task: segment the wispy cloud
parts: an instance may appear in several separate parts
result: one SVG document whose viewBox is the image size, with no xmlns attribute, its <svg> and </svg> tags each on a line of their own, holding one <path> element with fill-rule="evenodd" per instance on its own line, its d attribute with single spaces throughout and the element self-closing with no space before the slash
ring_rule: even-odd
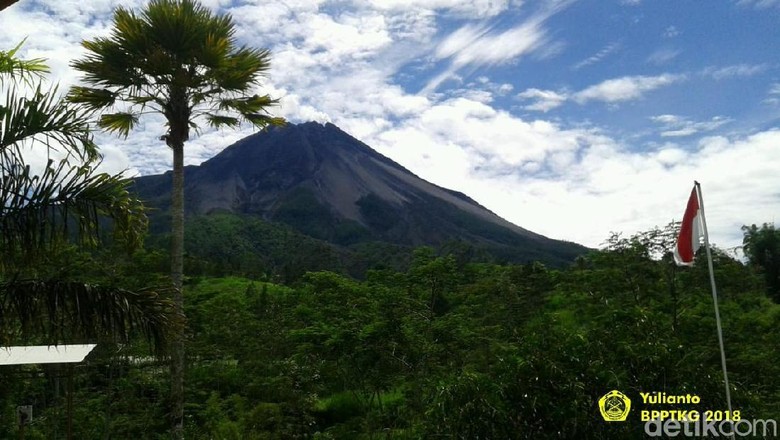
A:
<svg viewBox="0 0 780 440">
<path fill-rule="evenodd" d="M 562 105 L 568 98 L 567 94 L 548 90 L 543 90 L 532 88 L 524 91 L 517 95 L 518 98 L 522 100 L 529 100 L 534 101 L 530 104 L 523 107 L 528 110 L 545 112 L 549 111 Z"/>
<path fill-rule="evenodd" d="M 512 84 L 501 82 L 494 82 L 487 76 L 483 75 L 464 85 L 467 92 L 473 91 L 487 94 L 489 99 L 492 100 L 494 96 L 507 96 L 514 90 L 514 86 Z"/>
<path fill-rule="evenodd" d="M 647 58 L 647 62 L 653 64 L 657 65 L 661 65 L 666 64 L 678 57 L 682 52 L 682 51 L 678 49 L 667 48 L 663 48 L 655 51 Z"/>
<path fill-rule="evenodd" d="M 547 39 L 539 21 L 531 21 L 505 31 L 494 31 L 485 26 L 465 25 L 454 32 L 441 42 L 433 56 L 438 60 L 450 59 L 450 66 L 443 72 L 429 82 L 420 93 L 425 94 L 432 92 L 442 83 L 461 69 L 467 66 L 477 67 L 490 64 L 501 64 L 510 62 L 535 50 Z"/>
<path fill-rule="evenodd" d="M 780 83 L 773 83 L 770 87 L 767 93 L 767 98 L 763 100 L 763 104 L 776 105 L 780 104 Z"/>
<path fill-rule="evenodd" d="M 533 88 L 525 90 L 517 95 L 518 99 L 534 101 L 524 107 L 525 109 L 546 112 L 558 107 L 568 101 L 572 101 L 583 104 L 593 101 L 605 102 L 610 104 L 640 99 L 647 93 L 659 88 L 686 80 L 686 75 L 674 74 L 664 74 L 657 76 L 630 76 L 606 80 L 598 84 L 586 88 L 578 92 L 572 93 L 565 91 L 544 90 Z"/>
<path fill-rule="evenodd" d="M 597 63 L 613 53 L 620 49 L 620 43 L 614 42 L 604 47 L 595 54 L 579 62 L 572 66 L 572 70 L 578 70 L 584 67 L 592 65 Z"/>
<path fill-rule="evenodd" d="M 607 80 L 601 83 L 587 88 L 575 94 L 572 98 L 579 103 L 584 103 L 590 101 L 598 101 L 610 103 L 614 103 L 642 98 L 644 94 L 653 90 L 672 84 L 679 82 L 685 79 L 685 75 L 666 74 L 656 76 L 630 76 Z"/>
<path fill-rule="evenodd" d="M 440 42 L 433 53 L 433 57 L 438 61 L 449 61 L 449 66 L 442 72 L 429 81 L 420 93 L 427 94 L 437 89 L 443 82 L 452 77 L 460 70 L 466 67 L 476 68 L 488 65 L 497 65 L 513 62 L 525 55 L 530 54 L 543 47 L 549 42 L 546 31 L 543 25 L 551 17 L 567 7 L 572 1 L 568 0 L 564 1 L 558 0 L 550 2 L 543 9 L 516 26 L 504 30 L 498 29 L 494 26 L 483 24 L 467 24 L 451 33 Z"/>
<path fill-rule="evenodd" d="M 738 0 L 738 5 L 743 6 L 747 6 L 754 7 L 759 9 L 763 9 L 780 6 L 780 0 Z"/>
<path fill-rule="evenodd" d="M 702 72 L 703 75 L 712 77 L 716 80 L 720 80 L 738 77 L 747 77 L 761 74 L 769 69 L 769 65 L 764 63 L 765 64 L 739 64 L 722 67 L 716 67 L 712 66 L 705 68 Z"/>
<path fill-rule="evenodd" d="M 731 119 L 721 116 L 716 116 L 708 121 L 692 121 L 687 118 L 678 115 L 665 114 L 649 118 L 662 126 L 661 137 L 682 137 L 712 131 L 732 121 Z"/>
<path fill-rule="evenodd" d="M 368 5 L 379 10 L 408 11 L 423 7 L 431 11 L 444 11 L 455 16 L 466 18 L 487 18 L 495 16 L 506 10 L 510 7 L 510 0 L 474 0 L 466 2 L 459 0 L 435 0 L 424 2 L 417 0 L 353 0 L 354 4 L 359 7 L 364 7 Z"/>
<path fill-rule="evenodd" d="M 665 38 L 674 38 L 680 35 L 681 32 L 679 30 L 676 26 L 668 26 L 661 35 Z"/>
</svg>

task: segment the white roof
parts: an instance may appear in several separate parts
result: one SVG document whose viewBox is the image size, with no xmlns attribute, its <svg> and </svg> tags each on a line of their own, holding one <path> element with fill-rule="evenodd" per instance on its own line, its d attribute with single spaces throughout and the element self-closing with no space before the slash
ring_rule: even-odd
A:
<svg viewBox="0 0 780 440">
<path fill-rule="evenodd" d="M 40 364 L 49 363 L 75 363 L 82 362 L 87 355 L 92 351 L 96 344 L 76 344 L 72 345 L 44 346 L 22 346 L 0 347 L 0 365 Z"/>
</svg>

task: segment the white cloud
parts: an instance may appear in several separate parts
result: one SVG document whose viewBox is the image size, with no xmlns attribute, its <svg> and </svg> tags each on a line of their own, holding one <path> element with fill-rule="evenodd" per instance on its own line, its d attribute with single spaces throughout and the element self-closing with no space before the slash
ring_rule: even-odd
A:
<svg viewBox="0 0 780 440">
<path fill-rule="evenodd" d="M 545 41 L 545 34 L 538 21 L 530 21 L 508 30 L 496 32 L 487 27 L 467 24 L 452 33 L 439 44 L 434 54 L 435 58 L 439 60 L 450 60 L 450 66 L 442 73 L 433 78 L 425 87 L 421 93 L 426 94 L 431 92 L 465 66 L 479 66 L 491 64 L 504 64 L 512 61 L 535 50 Z"/>
<path fill-rule="evenodd" d="M 481 65 L 488 64 L 500 64 L 508 62 L 522 55 L 532 51 L 545 40 L 545 33 L 537 22 L 529 22 L 517 27 L 501 32 L 482 35 L 457 51 L 457 53 L 448 56 L 452 56 L 454 64 L 458 67 L 473 64 Z"/>
<path fill-rule="evenodd" d="M 546 235 L 597 246 L 614 230 L 633 233 L 680 218 L 693 180 L 702 182 L 707 203 L 712 241 L 723 247 L 737 246 L 741 241 L 740 225 L 773 220 L 780 199 L 775 189 L 780 183 L 780 157 L 774 152 L 780 139 L 780 131 L 773 130 L 744 137 L 709 137 L 690 147 L 668 144 L 648 152 L 636 151 L 593 129 L 570 129 L 545 121 L 528 121 L 471 100 L 460 98 L 431 105 L 416 118 L 410 118 L 395 126 L 363 140 L 416 173 L 437 184 L 478 196 L 479 202 L 510 221 Z M 657 121 L 673 124 L 686 119 L 673 115 L 660 115 Z"/>
<path fill-rule="evenodd" d="M 655 159 L 664 166 L 673 166 L 680 163 L 683 163 L 689 156 L 688 152 L 674 145 L 667 145 L 656 152 Z"/>
<path fill-rule="evenodd" d="M 765 103 L 763 104 L 776 105 L 780 104 L 780 83 L 773 83 L 770 87 L 768 93 L 768 97 L 761 102 Z"/>
<path fill-rule="evenodd" d="M 489 32 L 489 28 L 484 25 L 466 24 L 448 35 L 438 46 L 435 51 L 434 56 L 438 59 L 444 59 L 449 58 L 459 53 L 470 46 L 476 44 L 478 40 Z"/>
<path fill-rule="evenodd" d="M 311 17 L 310 30 L 306 39 L 306 44 L 312 52 L 324 51 L 329 54 L 329 59 L 323 61 L 342 62 L 345 56 L 355 59 L 364 58 L 373 54 L 392 42 L 387 30 L 387 24 L 383 17 L 375 15 L 356 16 L 349 14 L 345 14 L 336 21 L 331 17 L 320 13 Z"/>
<path fill-rule="evenodd" d="M 516 96 L 522 100 L 530 100 L 534 102 L 523 107 L 523 109 L 546 112 L 563 105 L 566 101 L 572 100 L 580 104 L 584 104 L 593 101 L 612 103 L 641 99 L 646 93 L 665 86 L 680 82 L 686 79 L 685 75 L 664 74 L 657 76 L 632 76 L 610 79 L 584 89 L 575 93 L 564 91 L 543 90 L 534 88 L 527 89 Z"/>
<path fill-rule="evenodd" d="M 759 9 L 763 9 L 780 6 L 780 0 L 739 0 L 738 4 L 742 6 L 751 6 Z"/>
<path fill-rule="evenodd" d="M 658 50 L 654 52 L 647 58 L 647 62 L 653 64 L 658 65 L 662 65 L 667 63 L 675 59 L 683 51 L 676 49 L 664 48 Z"/>
<path fill-rule="evenodd" d="M 549 90 L 542 90 L 533 88 L 531 89 L 527 89 L 516 96 L 522 100 L 533 100 L 534 102 L 523 107 L 528 110 L 547 112 L 562 105 L 568 98 L 565 94 Z"/>
<path fill-rule="evenodd" d="M 683 120 L 683 118 L 679 116 L 668 114 L 663 114 L 665 115 L 660 115 L 650 118 L 655 122 L 661 123 L 669 125 L 675 125 L 681 123 Z"/>
<path fill-rule="evenodd" d="M 584 103 L 590 101 L 599 101 L 611 103 L 633 100 L 641 98 L 647 92 L 681 81 L 686 78 L 682 75 L 664 74 L 657 76 L 630 76 L 607 80 L 601 83 L 587 88 L 579 92 L 574 95 L 574 100 L 580 103 Z"/>
<path fill-rule="evenodd" d="M 356 0 L 356 4 L 363 7 L 367 4 L 374 8 L 381 10 L 402 11 L 407 11 L 411 9 L 424 8 L 430 11 L 441 10 L 451 13 L 456 16 L 464 18 L 487 18 L 495 16 L 504 11 L 509 7 L 509 0 L 474 0 L 466 2 L 459 0 L 431 0 L 424 2 L 417 0 Z"/>
<path fill-rule="evenodd" d="M 464 97 L 480 102 L 489 103 L 493 101 L 497 98 L 508 96 L 514 89 L 514 85 L 507 83 L 499 83 L 492 81 L 489 77 L 482 75 L 471 81 L 465 83 L 459 78 L 456 79 L 462 84 L 459 88 L 448 91 L 442 94 L 437 94 L 435 100 L 449 99 L 457 97 Z M 425 96 L 421 94 L 418 98 Z"/>
<path fill-rule="evenodd" d="M 677 26 L 668 26 L 664 31 L 662 35 L 665 38 L 672 38 L 676 37 L 680 35 L 680 31 L 675 27 Z"/>
<path fill-rule="evenodd" d="M 510 84 L 506 83 L 504 83 L 499 86 L 498 92 L 503 95 L 507 94 L 512 92 L 514 88 L 515 87 Z"/>
<path fill-rule="evenodd" d="M 770 67 L 766 64 L 739 64 L 723 67 L 708 67 L 703 70 L 702 74 L 706 75 L 718 80 L 740 77 L 747 77 L 756 75 L 764 72 Z"/>
<path fill-rule="evenodd" d="M 681 116 L 666 114 L 649 118 L 653 121 L 662 125 L 661 137 L 680 137 L 689 136 L 703 132 L 711 131 L 716 129 L 727 123 L 731 122 L 731 119 L 721 116 L 716 116 L 707 121 L 695 122 Z"/>
<path fill-rule="evenodd" d="M 595 64 L 601 61 L 608 56 L 620 49 L 620 44 L 616 42 L 613 42 L 604 47 L 595 54 L 575 64 L 572 68 L 574 70 L 578 70 L 585 67 Z"/>
<path fill-rule="evenodd" d="M 463 178 L 467 177 L 469 182 L 473 182 L 472 170 L 475 174 L 491 177 L 531 164 L 545 163 L 557 172 L 562 171 L 573 157 L 570 153 L 577 149 L 580 133 L 575 131 L 564 132 L 555 125 L 546 121 L 525 121 L 493 108 L 481 102 L 466 98 L 455 98 L 431 106 L 420 114 L 419 118 L 411 118 L 402 122 L 399 126 L 387 130 L 377 135 L 373 144 L 382 152 L 400 160 L 414 171 L 425 169 L 425 177 L 441 185 L 463 189 Z"/>
<path fill-rule="evenodd" d="M 438 61 L 448 60 L 450 64 L 445 70 L 429 81 L 420 93 L 428 94 L 434 91 L 443 83 L 454 76 L 461 69 L 467 66 L 474 68 L 483 66 L 504 64 L 516 61 L 521 57 L 532 53 L 547 46 L 557 46 L 549 43 L 546 31 L 543 26 L 548 19 L 567 7 L 572 2 L 559 0 L 547 3 L 543 9 L 516 26 L 503 30 L 497 30 L 493 27 L 483 24 L 466 24 L 448 35 L 438 45 L 434 53 L 434 58 Z"/>
</svg>

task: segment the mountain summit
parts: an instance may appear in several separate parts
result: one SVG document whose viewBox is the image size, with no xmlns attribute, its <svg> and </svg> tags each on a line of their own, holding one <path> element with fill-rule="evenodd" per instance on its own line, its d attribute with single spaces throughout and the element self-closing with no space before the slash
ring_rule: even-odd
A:
<svg viewBox="0 0 780 440">
<path fill-rule="evenodd" d="M 539 260 L 554 263 L 571 261 L 586 249 L 578 245 L 550 239 L 517 226 L 503 219 L 465 195 L 427 182 L 333 125 L 310 122 L 256 133 L 235 143 L 199 166 L 185 167 L 185 204 L 188 216 L 227 212 L 261 217 L 265 220 L 284 223 L 312 237 L 343 245 L 372 241 L 412 246 L 441 244 L 454 240 L 464 241 L 489 250 L 500 258 L 514 261 Z M 148 204 L 165 210 L 169 204 L 171 181 L 169 172 L 162 175 L 146 176 L 136 179 L 135 188 Z"/>
</svg>

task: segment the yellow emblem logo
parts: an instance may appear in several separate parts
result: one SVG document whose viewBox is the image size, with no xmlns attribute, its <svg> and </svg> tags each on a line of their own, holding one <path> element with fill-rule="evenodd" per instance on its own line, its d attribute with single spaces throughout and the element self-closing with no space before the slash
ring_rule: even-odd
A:
<svg viewBox="0 0 780 440">
<path fill-rule="evenodd" d="M 631 406 L 631 400 L 624 394 L 616 390 L 612 390 L 599 399 L 598 403 L 601 414 L 605 421 L 625 421 L 629 413 Z"/>
</svg>

